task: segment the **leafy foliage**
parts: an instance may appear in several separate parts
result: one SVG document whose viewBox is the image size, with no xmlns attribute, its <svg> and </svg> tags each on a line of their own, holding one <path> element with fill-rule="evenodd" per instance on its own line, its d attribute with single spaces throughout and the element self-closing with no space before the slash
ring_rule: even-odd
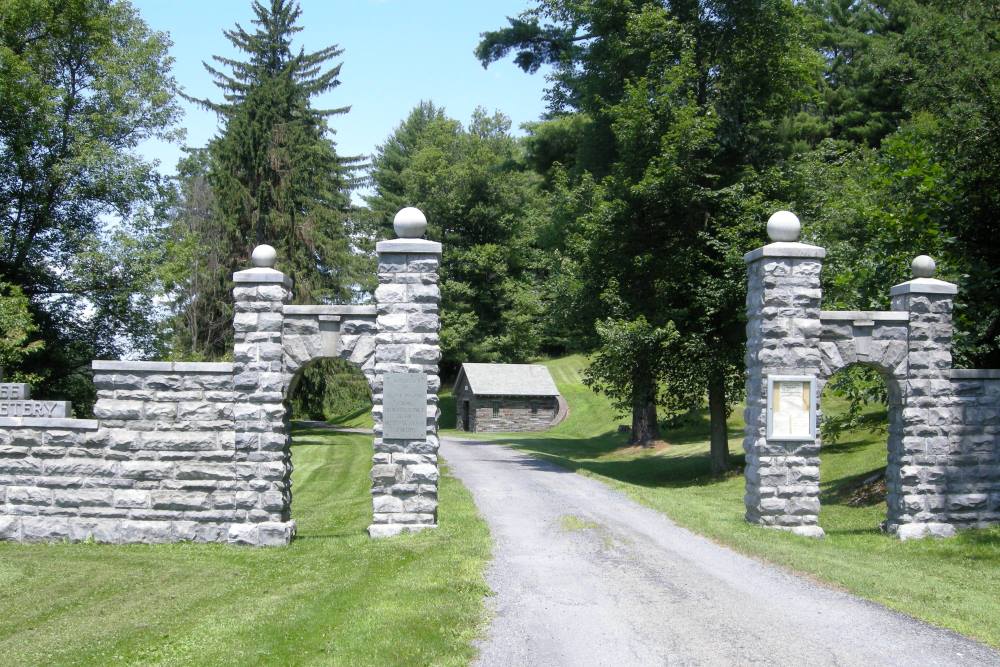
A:
<svg viewBox="0 0 1000 667">
<path fill-rule="evenodd" d="M 44 348 L 43 340 L 30 340 L 38 330 L 30 313 L 28 300 L 18 286 L 0 282 L 0 379 L 3 379 L 3 368 L 18 367 L 25 357 L 38 352 Z"/>
<path fill-rule="evenodd" d="M 230 274 L 245 267 L 254 246 L 267 242 L 278 251 L 279 268 L 295 280 L 295 300 L 303 303 L 352 301 L 370 285 L 371 259 L 354 252 L 351 246 L 359 233 L 349 199 L 357 159 L 338 156 L 327 119 L 347 112 L 348 108 L 315 109 L 312 99 L 339 86 L 340 65 L 327 65 L 343 51 L 334 45 L 309 54 L 291 46 L 302 13 L 297 3 L 287 0 L 252 3 L 255 30 L 249 31 L 238 25 L 224 34 L 246 58 L 242 60 L 214 56 L 216 65 L 205 65 L 222 93 L 222 101 L 194 100 L 220 116 L 225 128 L 204 151 L 195 151 L 179 165 L 178 196 L 172 215 L 171 243 L 175 259 L 166 270 L 176 316 L 173 325 L 173 354 L 193 358 L 218 358 L 226 354 L 232 344 Z"/>
<path fill-rule="evenodd" d="M 83 411 L 94 395 L 89 380 L 89 362 L 93 357 L 155 356 L 160 348 L 154 303 L 156 248 L 156 210 L 163 197 L 163 186 L 153 167 L 136 153 L 140 142 L 153 137 L 170 139 L 178 112 L 165 35 L 150 31 L 127 1 L 113 0 L 11 0 L 0 4 L 0 160 L 0 277 L 24 291 L 48 354 L 24 358 L 22 371 L 42 376 L 42 393 L 73 399 Z"/>
<path fill-rule="evenodd" d="M 788 152 L 784 119 L 812 97 L 821 62 L 809 44 L 804 13 L 787 1 L 670 3 L 640 1 L 601 3 L 542 0 L 498 31 L 485 33 L 476 54 L 486 64 L 515 51 L 515 62 L 528 72 L 551 65 L 550 109 L 557 119 L 538 126 L 530 145 L 542 166 L 564 159 L 571 167 L 561 178 L 559 168 L 546 167 L 553 193 L 563 202 L 571 192 L 594 203 L 575 220 L 580 232 L 559 249 L 572 258 L 571 268 L 578 295 L 605 295 L 579 330 L 610 315 L 624 321 L 645 321 L 655 328 L 674 326 L 683 358 L 674 363 L 650 360 L 642 366 L 648 377 L 630 387 L 665 386 L 658 402 L 672 411 L 699 406 L 709 392 L 716 432 L 724 436 L 727 406 L 738 399 L 742 364 L 742 252 L 759 240 L 759 224 L 765 205 L 787 194 L 783 181 L 772 172 Z M 633 404 L 633 422 L 651 421 L 636 431 L 650 433 L 656 418 L 657 392 L 642 391 L 646 405 Z M 574 146 L 560 124 L 578 129 L 579 142 Z M 720 452 L 719 465 L 725 467 L 725 452 Z M 725 437 L 713 438 L 724 449 Z"/>
<path fill-rule="evenodd" d="M 534 286 L 540 270 L 535 230 L 540 203 L 536 186 L 537 178 L 523 167 L 519 143 L 510 136 L 510 121 L 505 116 L 476 110 L 467 128 L 427 101 L 417 106 L 379 149 L 373 160 L 372 179 L 376 193 L 367 199 L 374 225 L 386 236 L 395 213 L 404 206 L 418 206 L 429 220 L 428 237 L 443 242 L 448 252 L 441 269 L 442 311 L 441 341 L 444 373 L 454 372 L 463 361 L 525 361 L 538 353 L 542 343 L 540 319 L 546 305 Z"/>
</svg>

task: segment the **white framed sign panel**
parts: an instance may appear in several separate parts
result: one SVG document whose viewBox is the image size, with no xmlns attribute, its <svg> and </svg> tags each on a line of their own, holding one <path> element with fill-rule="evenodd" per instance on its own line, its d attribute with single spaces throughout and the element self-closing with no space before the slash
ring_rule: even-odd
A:
<svg viewBox="0 0 1000 667">
<path fill-rule="evenodd" d="M 767 409 L 767 439 L 778 441 L 805 441 L 814 440 L 816 436 L 816 410 L 817 406 L 816 387 L 816 378 L 811 376 L 779 375 L 768 375 Z"/>
</svg>

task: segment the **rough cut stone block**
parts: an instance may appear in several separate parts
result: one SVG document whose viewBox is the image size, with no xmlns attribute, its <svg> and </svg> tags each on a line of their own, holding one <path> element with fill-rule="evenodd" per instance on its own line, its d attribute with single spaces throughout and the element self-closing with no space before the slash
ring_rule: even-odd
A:
<svg viewBox="0 0 1000 667">
<path fill-rule="evenodd" d="M 294 521 L 286 522 L 263 522 L 258 525 L 258 530 L 257 545 L 262 546 L 284 546 L 290 543 L 296 532 L 296 525 Z"/>
<path fill-rule="evenodd" d="M 49 516 L 45 517 L 26 516 L 21 518 L 21 533 L 23 541 L 46 541 L 68 539 L 70 535 L 69 530 L 69 519 Z"/>
</svg>

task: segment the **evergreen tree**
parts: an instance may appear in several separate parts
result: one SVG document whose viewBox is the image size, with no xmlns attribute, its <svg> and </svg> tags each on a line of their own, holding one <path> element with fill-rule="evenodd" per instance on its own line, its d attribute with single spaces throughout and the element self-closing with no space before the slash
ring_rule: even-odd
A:
<svg viewBox="0 0 1000 667">
<path fill-rule="evenodd" d="M 312 99 L 339 86 L 340 64 L 328 68 L 328 63 L 343 52 L 335 45 L 310 53 L 292 48 L 292 37 L 302 29 L 296 25 L 302 11 L 292 0 L 271 0 L 269 5 L 253 2 L 255 31 L 250 32 L 238 25 L 224 35 L 246 57 L 245 61 L 214 56 L 216 63 L 230 72 L 205 64 L 223 94 L 223 101 L 194 100 L 219 114 L 226 127 L 209 145 L 211 159 L 208 178 L 225 235 L 219 240 L 228 252 L 226 263 L 230 269 L 244 268 L 254 246 L 268 242 L 278 250 L 279 268 L 294 279 L 296 298 L 300 303 L 350 299 L 361 260 L 351 250 L 352 221 L 349 193 L 357 160 L 338 156 L 327 119 L 347 112 L 350 108 L 314 109 Z"/>
</svg>

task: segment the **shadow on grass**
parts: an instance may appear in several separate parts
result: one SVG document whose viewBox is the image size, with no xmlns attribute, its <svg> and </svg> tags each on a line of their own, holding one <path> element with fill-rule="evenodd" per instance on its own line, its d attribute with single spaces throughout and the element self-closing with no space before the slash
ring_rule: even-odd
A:
<svg viewBox="0 0 1000 667">
<path fill-rule="evenodd" d="M 882 466 L 861 473 L 844 477 L 821 484 L 820 500 L 822 505 L 830 504 L 847 505 L 854 495 L 858 491 L 864 486 L 866 481 L 884 474 L 886 468 Z M 862 502 L 857 502 L 854 506 L 873 506 L 885 503 L 885 497 L 873 494 Z"/>
<path fill-rule="evenodd" d="M 292 433 L 293 437 L 292 447 L 301 446 L 309 446 L 319 444 L 329 444 L 333 445 L 344 444 L 351 444 L 344 439 L 353 435 L 361 435 L 349 432 L 339 432 L 330 428 L 316 427 L 293 427 Z M 322 438 L 330 441 L 321 443 L 313 442 L 295 442 L 294 438 L 301 438 L 304 437 L 313 437 Z"/>
<path fill-rule="evenodd" d="M 327 421 L 332 424 L 341 424 L 347 422 L 351 422 L 360 418 L 367 413 L 369 413 L 372 409 L 370 405 L 366 405 L 349 412 L 329 418 Z"/>
<path fill-rule="evenodd" d="M 660 455 L 651 448 L 648 456 L 631 449 L 628 458 L 617 459 L 609 458 L 617 451 L 628 447 L 627 435 L 609 431 L 598 436 L 589 438 L 505 438 L 504 442 L 571 471 L 582 470 L 623 482 L 651 488 L 706 486 L 723 482 L 737 474 L 741 474 L 746 458 L 742 455 L 731 455 L 732 472 L 722 477 L 711 476 L 709 454 L 701 451 L 685 454 Z M 681 441 L 703 442 L 693 434 L 685 434 Z M 675 430 L 668 434 L 670 443 L 678 443 Z"/>
<path fill-rule="evenodd" d="M 992 528 L 988 529 L 965 531 L 959 532 L 956 537 L 951 538 L 961 545 L 977 547 L 991 550 L 1000 551 L 1000 528 Z M 995 555 L 993 556 L 987 555 L 982 558 L 977 557 L 974 553 L 967 553 L 966 556 L 972 559 L 983 560 L 990 560 L 995 559 Z"/>
</svg>

